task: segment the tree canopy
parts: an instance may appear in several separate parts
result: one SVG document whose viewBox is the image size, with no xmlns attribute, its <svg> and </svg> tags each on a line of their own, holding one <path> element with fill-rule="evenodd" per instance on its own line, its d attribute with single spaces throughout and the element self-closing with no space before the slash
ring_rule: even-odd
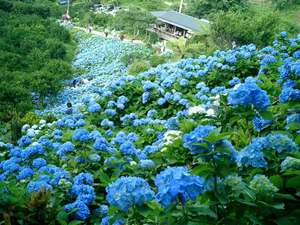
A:
<svg viewBox="0 0 300 225">
<path fill-rule="evenodd" d="M 194 17 L 199 18 L 207 18 L 208 15 L 217 13 L 217 12 L 221 11 L 225 11 L 225 12 L 230 10 L 233 11 L 237 11 L 245 8 L 247 4 L 247 0 L 190 0 L 188 6 L 189 6 L 186 11 L 187 14 Z"/>
</svg>

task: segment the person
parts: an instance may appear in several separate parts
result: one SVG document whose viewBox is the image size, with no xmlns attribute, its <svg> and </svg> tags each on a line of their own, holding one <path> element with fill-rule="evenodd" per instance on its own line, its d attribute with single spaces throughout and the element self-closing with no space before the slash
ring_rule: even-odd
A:
<svg viewBox="0 0 300 225">
<path fill-rule="evenodd" d="M 67 108 L 68 108 L 65 113 L 68 115 L 72 114 L 73 112 L 72 104 L 69 102 L 67 104 Z"/>
<path fill-rule="evenodd" d="M 108 37 L 108 28 L 105 28 L 104 35 L 105 33 L 105 37 Z"/>
<path fill-rule="evenodd" d="M 235 41 L 233 41 L 232 44 L 232 48 L 238 47 L 237 46 L 237 45 Z"/>
<path fill-rule="evenodd" d="M 123 41 L 124 41 L 125 37 L 123 34 L 120 36 L 120 40 Z"/>
<path fill-rule="evenodd" d="M 117 36 L 116 35 L 116 30 L 114 28 L 112 32 L 113 37 Z"/>
<path fill-rule="evenodd" d="M 72 83 L 72 86 L 75 87 L 77 83 L 76 79 L 74 79 Z"/>
</svg>

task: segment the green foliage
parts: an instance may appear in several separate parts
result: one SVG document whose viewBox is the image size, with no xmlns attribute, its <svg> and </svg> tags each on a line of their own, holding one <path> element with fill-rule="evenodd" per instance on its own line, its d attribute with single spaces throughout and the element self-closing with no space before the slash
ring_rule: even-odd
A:
<svg viewBox="0 0 300 225">
<path fill-rule="evenodd" d="M 272 0 L 272 2 L 274 6 L 274 8 L 279 10 L 283 10 L 289 7 L 294 4 L 296 4 L 294 5 L 300 4 L 300 1 L 298 0 Z"/>
<path fill-rule="evenodd" d="M 133 63 L 133 62 L 143 58 L 144 56 L 145 55 L 141 52 L 133 52 L 131 53 L 126 55 L 122 57 L 121 61 L 127 66 Z"/>
<path fill-rule="evenodd" d="M 139 61 L 134 61 L 130 66 L 128 70 L 129 74 L 136 76 L 141 73 L 149 69 L 150 67 L 150 66 L 145 60 L 141 60 Z"/>
<path fill-rule="evenodd" d="M 212 40 L 219 48 L 224 49 L 232 47 L 231 43 L 234 41 L 240 46 L 247 44 L 254 43 L 257 47 L 261 47 L 270 44 L 270 43 L 280 31 L 285 30 L 288 32 L 293 29 L 292 25 L 287 23 L 282 19 L 282 15 L 278 12 L 266 11 L 261 11 L 253 9 L 246 12 L 234 12 L 230 11 L 226 13 L 222 12 L 219 13 L 214 16 L 214 22 L 211 26 L 211 34 Z"/>
<path fill-rule="evenodd" d="M 130 34 L 133 35 L 133 39 L 138 36 L 141 35 L 145 34 L 146 30 L 150 24 L 155 23 L 156 19 L 153 15 L 148 12 L 143 11 L 135 9 L 130 9 L 129 11 L 121 10 L 117 12 L 115 17 L 111 25 L 111 27 L 113 27 L 118 30 L 124 30 Z"/>
<path fill-rule="evenodd" d="M 0 120 L 9 121 L 14 117 L 17 118 L 10 122 L 17 121 L 24 116 L 27 111 L 33 108 L 32 101 L 34 97 L 39 106 L 42 106 L 43 99 L 50 94 L 56 94 L 63 86 L 62 81 L 72 77 L 72 72 L 70 63 L 72 59 L 69 58 L 75 55 L 71 52 L 76 50 L 70 47 L 73 43 L 70 40 L 70 34 L 66 29 L 48 19 L 44 19 L 26 10 L 36 10 L 41 13 L 37 8 L 34 8 L 31 2 L 14 2 L 15 7 L 20 7 L 19 13 L 25 13 L 28 15 L 18 14 L 14 14 L 0 11 L 0 22 L 1 26 L 0 39 L 0 102 Z M 21 129 L 18 124 L 12 124 L 13 136 L 17 138 L 19 132 L 14 129 Z M 48 17 L 45 15 L 39 15 L 43 17 Z M 67 50 L 66 46 L 68 46 L 68 57 Z M 69 60 L 66 63 L 65 59 Z"/>
<path fill-rule="evenodd" d="M 22 2 L 21 2 L 18 1 L 13 3 L 13 11 L 20 14 L 35 14 L 42 17 L 42 18 L 46 18 L 50 16 L 50 7 L 44 4 L 39 4 L 41 3 L 35 4 L 29 4 Z"/>
<path fill-rule="evenodd" d="M 186 11 L 187 14 L 200 19 L 203 18 L 207 18 L 208 15 L 217 13 L 218 12 L 222 11 L 226 12 L 230 10 L 233 11 L 237 11 L 245 9 L 247 6 L 247 1 L 245 0 L 230 0 L 232 1 L 224 0 L 190 0 L 188 5 L 188 9 Z"/>
<path fill-rule="evenodd" d="M 42 118 L 33 112 L 29 111 L 31 112 L 27 112 L 25 116 L 21 119 L 21 121 L 23 125 L 25 124 L 29 124 L 31 126 L 35 124 L 39 124 L 38 123 Z"/>
<path fill-rule="evenodd" d="M 163 55 L 160 56 L 156 55 L 152 55 L 154 56 L 150 57 L 149 63 L 151 67 L 156 67 L 161 64 L 163 64 L 167 62 L 167 58 Z"/>
<path fill-rule="evenodd" d="M 63 43 L 59 39 L 55 38 L 50 38 L 52 39 L 46 39 L 45 42 L 45 48 L 49 53 L 51 58 L 54 59 L 61 59 L 65 57 L 66 53 L 66 48 Z"/>
<path fill-rule="evenodd" d="M 113 20 L 113 16 L 109 14 L 101 13 L 100 14 L 96 14 L 94 18 L 94 24 L 100 27 L 105 27 Z"/>
</svg>

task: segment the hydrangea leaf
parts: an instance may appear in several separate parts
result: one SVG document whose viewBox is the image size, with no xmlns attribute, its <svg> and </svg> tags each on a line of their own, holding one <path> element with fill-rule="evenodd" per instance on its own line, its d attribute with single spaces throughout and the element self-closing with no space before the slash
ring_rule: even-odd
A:
<svg viewBox="0 0 300 225">
<path fill-rule="evenodd" d="M 269 179 L 277 188 L 282 189 L 283 189 L 283 180 L 280 175 L 276 174 L 278 175 L 274 175 L 269 178 Z"/>
<path fill-rule="evenodd" d="M 139 213 L 143 216 L 146 217 L 151 213 L 151 209 L 148 205 L 144 204 L 141 206 L 137 206 L 136 208 Z"/>
</svg>

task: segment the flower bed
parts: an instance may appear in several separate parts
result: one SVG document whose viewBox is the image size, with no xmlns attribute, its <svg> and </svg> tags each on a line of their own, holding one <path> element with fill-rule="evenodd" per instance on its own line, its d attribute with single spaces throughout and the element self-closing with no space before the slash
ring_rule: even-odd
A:
<svg viewBox="0 0 300 225">
<path fill-rule="evenodd" d="M 2 193 L 0 206 L 5 220 L 42 221 L 49 224 L 55 220 L 61 224 L 85 222 L 89 224 L 236 224 L 266 224 L 299 223 L 300 170 L 299 163 L 300 124 L 299 115 L 300 35 L 295 39 L 288 39 L 283 31 L 272 45 L 258 51 L 254 45 L 244 46 L 224 52 L 217 50 L 213 56 L 181 60 L 177 63 L 160 65 L 135 77 L 126 75 L 126 69 L 117 61 L 127 52 L 145 50 L 144 48 L 97 37 L 79 39 L 81 51 L 73 65 L 86 71 L 81 77 L 94 77 L 92 85 L 83 86 L 81 90 L 67 88 L 54 106 L 47 111 L 62 117 L 49 125 L 44 121 L 28 132 L 29 125 L 23 127 L 24 135 L 16 146 L 2 144 L 3 152 L 0 165 L 0 189 Z M 72 115 L 63 116 L 62 102 L 71 100 L 83 108 Z"/>
</svg>

